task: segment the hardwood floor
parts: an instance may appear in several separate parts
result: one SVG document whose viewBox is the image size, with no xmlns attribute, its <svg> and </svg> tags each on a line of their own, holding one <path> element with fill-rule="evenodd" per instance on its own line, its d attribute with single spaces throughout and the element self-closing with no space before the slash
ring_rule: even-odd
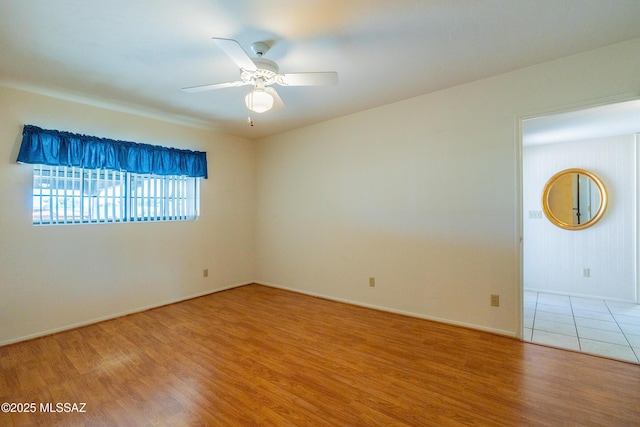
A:
<svg viewBox="0 0 640 427">
<path fill-rule="evenodd" d="M 178 426 L 182 425 L 241 426 L 260 425 L 317 426 L 431 426 L 468 425 L 623 426 L 640 425 L 640 366 L 546 347 L 485 333 L 353 306 L 256 285 L 250 285 L 18 344 L 0 347 L 0 402 L 37 404 L 35 413 L 0 413 L 0 426 L 57 425 Z M 49 404 L 64 403 L 86 403 L 85 412 L 41 412 Z"/>
</svg>

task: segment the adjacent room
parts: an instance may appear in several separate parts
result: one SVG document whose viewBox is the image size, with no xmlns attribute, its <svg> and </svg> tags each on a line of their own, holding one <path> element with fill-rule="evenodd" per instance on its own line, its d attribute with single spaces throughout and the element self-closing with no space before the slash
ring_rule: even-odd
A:
<svg viewBox="0 0 640 427">
<path fill-rule="evenodd" d="M 524 339 L 555 346 L 638 362 L 638 289 L 637 272 L 638 140 L 640 133 L 640 100 L 620 102 L 523 120 L 523 158 L 524 264 Z"/>
<path fill-rule="evenodd" d="M 0 425 L 628 425 L 640 424 L 640 297 L 638 277 L 639 142 L 637 123 L 619 134 L 600 135 L 592 128 L 579 137 L 529 144 L 532 126 L 542 134 L 560 129 L 554 119 L 599 107 L 637 104 L 640 94 L 640 3 L 634 0 L 326 1 L 190 0 L 182 2 L 113 0 L 105 4 L 75 0 L 0 0 L 0 415 Z M 588 227 L 554 224 L 543 194 L 552 175 L 573 167 L 592 180 L 601 210 Z"/>
</svg>

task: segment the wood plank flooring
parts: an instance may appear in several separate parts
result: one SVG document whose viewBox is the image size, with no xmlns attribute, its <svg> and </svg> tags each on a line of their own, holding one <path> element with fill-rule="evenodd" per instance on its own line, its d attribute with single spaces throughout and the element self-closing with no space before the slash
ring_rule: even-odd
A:
<svg viewBox="0 0 640 427">
<path fill-rule="evenodd" d="M 485 333 L 363 308 L 256 285 L 250 285 L 18 344 L 0 347 L 0 402 L 36 403 L 36 413 L 0 413 L 0 426 L 46 425 L 139 426 L 250 426 L 254 425 L 299 426 L 627 426 L 640 425 L 640 366 L 546 347 Z M 86 403 L 85 412 L 41 412 L 40 403 Z"/>
</svg>

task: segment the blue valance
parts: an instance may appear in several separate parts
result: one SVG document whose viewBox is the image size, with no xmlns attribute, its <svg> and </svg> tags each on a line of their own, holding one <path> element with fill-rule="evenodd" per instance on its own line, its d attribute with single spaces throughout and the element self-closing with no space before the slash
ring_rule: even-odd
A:
<svg viewBox="0 0 640 427">
<path fill-rule="evenodd" d="M 208 178 L 206 152 L 202 152 L 114 140 L 54 130 L 47 130 L 31 125 L 25 125 L 23 131 L 23 137 L 17 161 L 23 163 L 82 167 L 88 169 L 109 169 L 142 174 L 165 175 L 197 177 Z"/>
</svg>

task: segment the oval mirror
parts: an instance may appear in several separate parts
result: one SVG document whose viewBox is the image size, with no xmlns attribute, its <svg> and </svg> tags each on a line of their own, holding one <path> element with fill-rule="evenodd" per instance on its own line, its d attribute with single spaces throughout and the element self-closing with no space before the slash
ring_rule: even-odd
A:
<svg viewBox="0 0 640 427">
<path fill-rule="evenodd" d="M 604 185 L 597 175 L 591 172 L 583 169 L 574 168 L 561 171 L 551 177 L 544 187 L 542 200 L 544 213 L 549 220 L 558 227 L 569 230 L 580 230 L 591 226 L 601 219 L 607 207 L 607 193 Z"/>
</svg>

